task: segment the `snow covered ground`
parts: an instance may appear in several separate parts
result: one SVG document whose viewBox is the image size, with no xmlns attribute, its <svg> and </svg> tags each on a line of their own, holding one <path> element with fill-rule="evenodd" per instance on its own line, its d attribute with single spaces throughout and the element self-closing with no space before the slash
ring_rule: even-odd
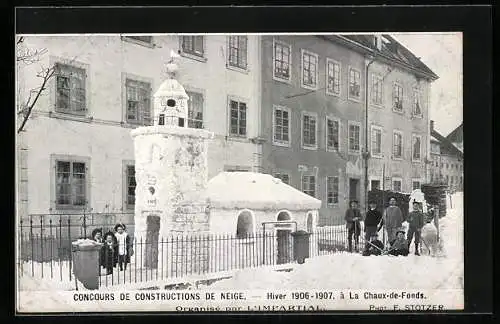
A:
<svg viewBox="0 0 500 324">
<path fill-rule="evenodd" d="M 288 272 L 275 272 L 273 267 L 248 269 L 236 271 L 231 279 L 222 280 L 211 284 L 208 288 L 225 289 L 252 289 L 318 287 L 327 288 L 463 288 L 463 193 L 456 193 L 453 197 L 453 208 L 449 208 L 446 216 L 440 220 L 440 236 L 443 241 L 445 257 L 433 258 L 427 255 L 417 256 L 411 254 L 407 257 L 375 256 L 365 257 L 360 255 L 343 252 L 319 256 L 309 259 L 302 265 L 293 264 L 294 271 Z M 18 289 L 22 291 L 63 290 L 75 290 L 76 285 L 74 275 L 70 276 L 69 262 L 65 261 L 60 264 L 56 262 L 43 264 L 37 263 L 23 262 L 18 282 Z M 101 276 L 102 285 L 118 284 L 118 280 L 127 283 L 119 285 L 122 289 L 136 280 L 129 278 L 123 278 L 123 271 L 119 276 Z M 148 278 L 148 284 L 165 284 L 166 280 L 156 279 L 154 274 Z M 82 285 L 78 282 L 78 289 L 84 289 Z M 335 226 L 340 230 L 346 225 Z M 36 276 L 30 276 L 34 268 Z M 41 277 L 41 267 L 45 276 Z M 140 281 L 145 281 L 145 277 Z"/>
<path fill-rule="evenodd" d="M 433 289 L 463 289 L 463 193 L 456 193 L 453 197 L 453 209 L 447 209 L 447 216 L 440 220 L 440 239 L 443 240 L 444 252 L 444 257 L 431 257 L 427 255 L 417 256 L 411 254 L 407 257 L 377 256 L 365 256 L 343 252 L 309 259 L 302 265 L 296 265 L 292 272 L 277 272 L 270 269 L 248 269 L 237 272 L 233 278 L 219 281 L 203 288 L 208 289 L 281 289 L 285 287 L 289 289 L 310 287 L 338 289 L 343 288 L 358 289 L 375 288 L 379 289 L 398 288 Z"/>
</svg>

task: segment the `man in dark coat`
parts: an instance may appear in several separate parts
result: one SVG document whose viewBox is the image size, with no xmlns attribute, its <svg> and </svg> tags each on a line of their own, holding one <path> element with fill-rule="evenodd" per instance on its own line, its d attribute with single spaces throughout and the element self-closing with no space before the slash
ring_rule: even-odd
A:
<svg viewBox="0 0 500 324">
<path fill-rule="evenodd" d="M 407 256 L 409 253 L 407 240 L 405 238 L 405 233 L 404 229 L 400 228 L 400 229 L 395 230 L 396 238 L 391 241 L 390 242 L 390 248 L 388 252 L 390 254 L 396 256 L 400 255 L 403 256 Z"/>
<path fill-rule="evenodd" d="M 365 240 L 367 242 L 365 245 L 365 250 L 368 248 L 369 242 L 373 234 L 376 234 L 380 229 L 383 224 L 381 212 L 377 210 L 377 203 L 374 201 L 369 201 L 369 209 L 366 214 L 364 222 Z"/>
<path fill-rule="evenodd" d="M 359 238 L 361 231 L 361 226 L 360 221 L 362 217 L 359 209 L 358 208 L 358 201 L 354 200 L 350 202 L 350 208 L 347 209 L 345 215 L 346 226 L 348 230 L 348 248 L 349 252 L 352 252 L 352 239 L 354 234 L 355 246 L 355 250 L 358 251 Z"/>
<path fill-rule="evenodd" d="M 388 237 L 388 241 L 390 242 L 394 240 L 396 236 L 396 231 L 401 227 L 404 220 L 401 209 L 396 205 L 396 198 L 392 196 L 389 200 L 389 207 L 386 208 L 383 215 L 383 219 L 384 225 L 386 229 Z"/>
<path fill-rule="evenodd" d="M 419 246 L 422 228 L 425 224 L 425 219 L 424 221 L 425 216 L 421 210 L 419 202 L 413 201 L 413 211 L 408 214 L 407 220 L 409 224 L 408 235 L 407 233 L 408 250 L 410 246 L 415 234 L 415 255 L 419 255 Z"/>
<path fill-rule="evenodd" d="M 363 256 L 377 255 L 381 255 L 384 249 L 384 244 L 379 240 L 378 239 L 378 234 L 375 232 L 374 234 L 373 232 L 369 239 L 369 243 L 366 244 L 366 248 L 363 252 Z"/>
</svg>

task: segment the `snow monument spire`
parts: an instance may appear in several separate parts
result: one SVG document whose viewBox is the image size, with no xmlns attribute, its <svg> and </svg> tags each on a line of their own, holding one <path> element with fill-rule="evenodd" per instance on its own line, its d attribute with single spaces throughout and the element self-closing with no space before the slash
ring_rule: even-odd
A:
<svg viewBox="0 0 500 324">
<path fill-rule="evenodd" d="M 213 133 L 203 129 L 188 128 L 188 112 L 187 103 L 189 99 L 184 88 L 177 80 L 178 65 L 174 61 L 178 56 L 171 50 L 171 58 L 165 66 L 167 77 L 154 94 L 153 125 L 135 128 L 131 133 L 134 143 L 136 188 L 135 201 L 135 229 L 134 236 L 137 242 L 137 261 L 143 263 L 139 266 L 157 268 L 161 257 L 159 241 L 169 236 L 189 232 L 203 232 L 208 230 L 208 212 L 206 211 L 207 201 L 203 194 L 207 186 L 208 177 L 207 158 L 208 141 L 213 138 Z M 179 246 L 178 253 L 183 253 L 183 248 Z"/>
</svg>

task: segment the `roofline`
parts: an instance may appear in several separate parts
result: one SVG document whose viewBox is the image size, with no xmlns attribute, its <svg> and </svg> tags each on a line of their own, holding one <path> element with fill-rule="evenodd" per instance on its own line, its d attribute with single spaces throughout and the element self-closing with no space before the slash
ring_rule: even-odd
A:
<svg viewBox="0 0 500 324">
<path fill-rule="evenodd" d="M 434 73 L 431 74 L 421 70 L 413 67 L 403 62 L 395 60 L 381 53 L 376 52 L 372 49 L 361 44 L 346 38 L 340 35 L 317 35 L 317 37 L 330 41 L 334 41 L 350 48 L 357 51 L 362 54 L 367 54 L 371 55 L 375 58 L 379 58 L 381 62 L 392 64 L 398 67 L 409 71 L 425 78 L 432 82 L 440 78 Z M 411 52 L 405 47 L 395 39 L 391 37 L 397 43 L 408 51 Z"/>
<path fill-rule="evenodd" d="M 431 130 L 431 136 L 433 136 L 437 139 L 438 139 L 440 145 L 444 145 L 448 148 L 451 148 L 451 151 L 456 151 L 454 152 L 462 158 L 463 158 L 463 152 L 458 149 L 450 140 L 443 136 L 435 130 Z"/>
</svg>

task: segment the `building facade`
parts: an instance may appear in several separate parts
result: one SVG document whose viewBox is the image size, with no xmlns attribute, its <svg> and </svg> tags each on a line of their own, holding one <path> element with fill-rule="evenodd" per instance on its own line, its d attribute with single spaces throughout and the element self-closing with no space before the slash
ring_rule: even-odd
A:
<svg viewBox="0 0 500 324">
<path fill-rule="evenodd" d="M 427 162 L 429 158 L 429 105 L 430 83 L 438 77 L 406 49 L 390 36 L 354 35 L 342 36 L 288 35 L 262 36 L 262 136 L 265 141 L 263 147 L 263 172 L 270 173 L 297 188 L 321 200 L 322 204 L 319 214 L 319 224 L 337 224 L 343 222 L 343 215 L 351 199 L 358 199 L 364 208 L 365 162 L 363 152 L 370 152 L 368 163 L 369 190 L 383 187 L 401 192 L 409 192 L 427 181 Z M 366 105 L 368 105 L 368 121 L 366 117 Z"/>
<path fill-rule="evenodd" d="M 449 139 L 450 135 L 455 133 L 455 131 L 446 137 L 443 136 L 433 128 L 433 121 L 431 121 L 431 168 L 430 181 L 433 183 L 439 183 L 446 184 L 450 191 L 463 191 L 464 184 L 463 167 L 463 141 L 457 143 L 462 149 L 461 149 Z"/>
<path fill-rule="evenodd" d="M 236 36 L 215 35 L 209 36 L 156 35 L 151 36 L 96 35 L 92 36 L 26 36 L 21 45 L 27 50 L 46 49 L 35 64 L 18 63 L 16 76 L 18 85 L 17 94 L 18 109 L 30 97 L 30 91 L 41 85 L 37 73 L 41 67 L 55 66 L 55 73 L 39 98 L 23 131 L 17 135 L 18 211 L 20 215 L 45 213 L 96 212 L 133 212 L 135 189 L 133 143 L 130 132 L 134 127 L 151 124 L 152 110 L 152 95 L 165 78 L 164 65 L 170 60 L 172 51 L 179 67 L 178 80 L 185 87 L 190 98 L 188 104 L 189 109 L 188 126 L 208 129 L 216 134 L 208 150 L 209 178 L 224 170 L 259 170 L 258 131 L 260 78 L 260 44 L 257 36 L 246 35 Z M 132 219 L 121 219 L 128 223 Z"/>
</svg>

